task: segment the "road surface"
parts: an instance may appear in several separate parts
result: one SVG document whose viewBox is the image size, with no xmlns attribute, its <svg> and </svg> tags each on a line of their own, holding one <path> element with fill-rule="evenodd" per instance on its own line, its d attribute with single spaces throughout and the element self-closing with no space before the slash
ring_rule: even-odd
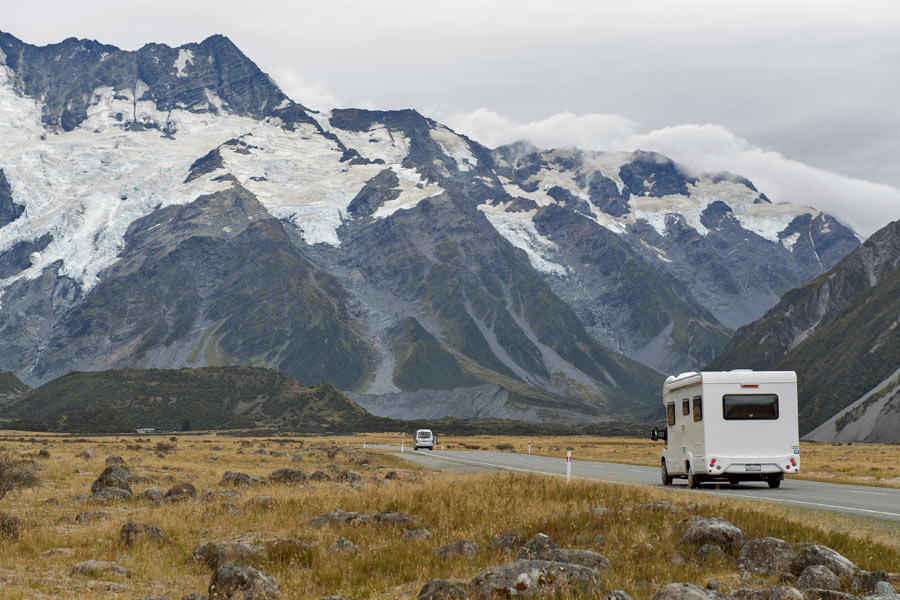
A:
<svg viewBox="0 0 900 600">
<path fill-rule="evenodd" d="M 786 478 L 779 489 L 770 489 L 766 483 L 748 482 L 733 486 L 725 484 L 718 486 L 710 484 L 698 490 L 691 490 L 686 487 L 686 480 L 676 480 L 670 489 L 678 489 L 687 493 L 715 495 L 770 502 L 811 509 L 817 509 L 896 521 L 900 521 L 900 489 L 825 483 Z M 429 450 L 413 451 L 407 447 L 401 456 L 431 468 L 454 471 L 493 470 L 532 473 L 564 477 L 566 472 L 566 459 L 506 452 L 479 451 Z M 645 484 L 661 487 L 659 468 L 590 461 L 572 460 L 572 477 L 605 482 Z M 400 447 L 372 446 L 396 450 Z"/>
</svg>

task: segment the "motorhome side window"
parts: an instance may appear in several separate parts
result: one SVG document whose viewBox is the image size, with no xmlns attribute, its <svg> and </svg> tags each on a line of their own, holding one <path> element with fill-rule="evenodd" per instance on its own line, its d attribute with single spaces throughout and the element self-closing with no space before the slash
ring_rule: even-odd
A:
<svg viewBox="0 0 900 600">
<path fill-rule="evenodd" d="M 685 415 L 690 415 L 690 402 L 687 398 L 682 401 L 682 414 Z"/>
<path fill-rule="evenodd" d="M 667 406 L 667 424 L 670 426 L 674 426 L 676 422 L 675 419 L 675 407 L 674 403 L 669 403 Z"/>
<path fill-rule="evenodd" d="M 693 420 L 696 422 L 702 421 L 702 396 L 695 396 L 693 399 Z"/>
<path fill-rule="evenodd" d="M 723 395 L 723 414 L 725 420 L 777 420 L 779 415 L 778 396 L 774 394 L 757 394 L 753 395 Z"/>
</svg>

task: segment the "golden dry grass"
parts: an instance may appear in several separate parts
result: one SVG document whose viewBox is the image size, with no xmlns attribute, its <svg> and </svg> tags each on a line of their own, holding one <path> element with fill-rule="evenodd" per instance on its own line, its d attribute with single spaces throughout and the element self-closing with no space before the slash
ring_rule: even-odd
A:
<svg viewBox="0 0 900 600">
<path fill-rule="evenodd" d="M 485 547 L 494 536 L 511 531 L 525 538 L 542 531 L 562 546 L 594 549 L 609 557 L 614 569 L 606 582 L 608 589 L 624 589 L 640 600 L 649 598 L 661 584 L 683 580 L 703 585 L 712 578 L 732 588 L 740 582 L 733 555 L 707 562 L 691 559 L 691 549 L 677 546 L 679 522 L 690 514 L 727 517 L 752 537 L 771 535 L 796 543 L 815 541 L 837 549 L 866 569 L 900 570 L 900 524 L 714 498 L 705 505 L 685 510 L 695 497 L 648 486 L 612 485 L 536 476 L 493 474 L 470 476 L 425 472 L 391 453 L 362 450 L 359 443 L 391 440 L 374 436 L 345 438 L 294 438 L 275 441 L 212 436 L 178 436 L 177 452 L 159 457 L 151 448 L 164 438 L 96 438 L 77 441 L 58 437 L 15 434 L 0 441 L 8 450 L 30 454 L 47 447 L 52 458 L 40 461 L 42 487 L 0 500 L 0 510 L 26 520 L 20 539 L 0 545 L 0 597 L 11 600 L 46 597 L 104 599 L 164 595 L 176 599 L 190 592 L 206 592 L 211 571 L 185 559 L 202 541 L 247 538 L 294 537 L 312 544 L 311 567 L 278 561 L 257 565 L 280 581 L 284 598 L 315 598 L 335 593 L 350 598 L 412 598 L 427 580 L 437 577 L 466 581 L 482 568 L 512 560 L 512 554 L 483 551 L 473 559 L 440 560 L 432 555 L 437 546 L 468 538 Z M 363 476 L 362 488 L 335 483 L 259 487 L 246 491 L 238 506 L 257 493 L 276 498 L 276 508 L 234 515 L 222 510 L 222 501 L 155 505 L 139 498 L 107 505 L 73 501 L 74 495 L 87 493 L 109 454 L 118 454 L 131 463 L 136 474 L 148 476 L 153 482 L 133 485 L 136 494 L 153 485 L 164 490 L 180 480 L 193 482 L 201 492 L 215 488 L 226 469 L 264 476 L 281 467 L 296 467 L 308 472 L 332 464 L 357 471 Z M 401 541 L 401 528 L 368 526 L 315 529 L 304 524 L 309 517 L 338 508 L 358 512 L 401 511 L 434 534 L 420 543 Z M 118 541 L 120 526 L 129 521 L 154 523 L 174 540 L 169 544 L 142 544 L 127 550 Z M 92 578 L 68 574 L 76 562 L 92 559 L 109 561 L 133 569 L 132 578 Z M 653 500 L 668 500 L 682 509 L 676 515 L 620 509 Z M 359 545 L 359 554 L 334 555 L 327 548 L 340 535 Z M 288 457 L 248 454 L 260 445 L 303 457 L 299 464 Z M 74 515 L 87 510 L 106 510 L 108 518 L 88 523 L 75 522 Z M 679 551 L 690 559 L 684 567 L 675 567 L 668 558 Z M 75 456 L 89 446 L 97 451 L 99 457 L 86 461 Z M 599 516 L 587 512 L 592 505 L 603 505 L 613 512 Z M 392 469 L 402 473 L 401 480 L 386 481 L 383 475 Z"/>
</svg>

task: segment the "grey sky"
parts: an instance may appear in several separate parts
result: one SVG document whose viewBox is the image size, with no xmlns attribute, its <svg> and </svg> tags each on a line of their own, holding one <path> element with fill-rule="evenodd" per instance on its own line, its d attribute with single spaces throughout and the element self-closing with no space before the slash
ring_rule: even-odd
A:
<svg viewBox="0 0 900 600">
<path fill-rule="evenodd" d="M 387 108 L 414 107 L 486 143 L 506 141 L 514 132 L 544 143 L 566 144 L 564 135 L 530 135 L 555 115 L 572 113 L 572 131 L 582 132 L 585 115 L 610 115 L 630 124 L 629 136 L 618 136 L 602 128 L 568 142 L 603 149 L 613 142 L 658 148 L 660 130 L 677 146 L 676 160 L 697 156 L 696 148 L 709 148 L 710 140 L 691 137 L 702 129 L 679 129 L 681 137 L 671 138 L 672 126 L 712 124 L 734 134 L 743 147 L 738 161 L 695 161 L 698 169 L 721 164 L 735 171 L 769 168 L 750 161 L 749 152 L 794 161 L 835 174 L 886 185 L 846 192 L 879 196 L 868 221 L 852 223 L 864 235 L 900 213 L 900 2 L 894 0 L 818 1 L 753 0 L 514 1 L 427 0 L 362 2 L 218 2 L 197 1 L 107 2 L 23 2 L 4 8 L 0 28 L 34 44 L 47 44 L 70 36 L 89 37 L 130 50 L 152 41 L 178 45 L 224 32 L 298 101 L 322 109 L 330 105 Z M 797 182 L 774 182 L 775 200 L 805 202 L 796 196 Z M 480 108 L 489 111 L 499 119 L 471 118 Z M 826 194 L 834 182 L 826 176 L 819 184 Z"/>
</svg>

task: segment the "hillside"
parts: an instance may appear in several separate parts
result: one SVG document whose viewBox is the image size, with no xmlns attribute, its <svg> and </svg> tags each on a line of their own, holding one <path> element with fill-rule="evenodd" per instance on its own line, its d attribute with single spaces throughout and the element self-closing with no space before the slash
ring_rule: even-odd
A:
<svg viewBox="0 0 900 600">
<path fill-rule="evenodd" d="M 30 388 L 25 384 L 14 374 L 10 372 L 0 372 L 0 404 L 6 403 L 23 393 L 27 392 Z"/>
<path fill-rule="evenodd" d="M 15 427 L 39 430 L 100 433 L 127 432 L 146 427 L 162 430 L 182 430 L 187 424 L 192 429 L 223 429 L 253 427 L 260 425 L 280 427 L 301 431 L 318 431 L 334 426 L 348 431 L 372 416 L 327 383 L 306 387 L 284 374 L 270 369 L 250 367 L 204 367 L 173 370 L 153 369 L 122 369 L 93 372 L 73 372 L 53 380 L 27 393 L 2 410 L 2 418 L 12 420 Z"/>
</svg>

